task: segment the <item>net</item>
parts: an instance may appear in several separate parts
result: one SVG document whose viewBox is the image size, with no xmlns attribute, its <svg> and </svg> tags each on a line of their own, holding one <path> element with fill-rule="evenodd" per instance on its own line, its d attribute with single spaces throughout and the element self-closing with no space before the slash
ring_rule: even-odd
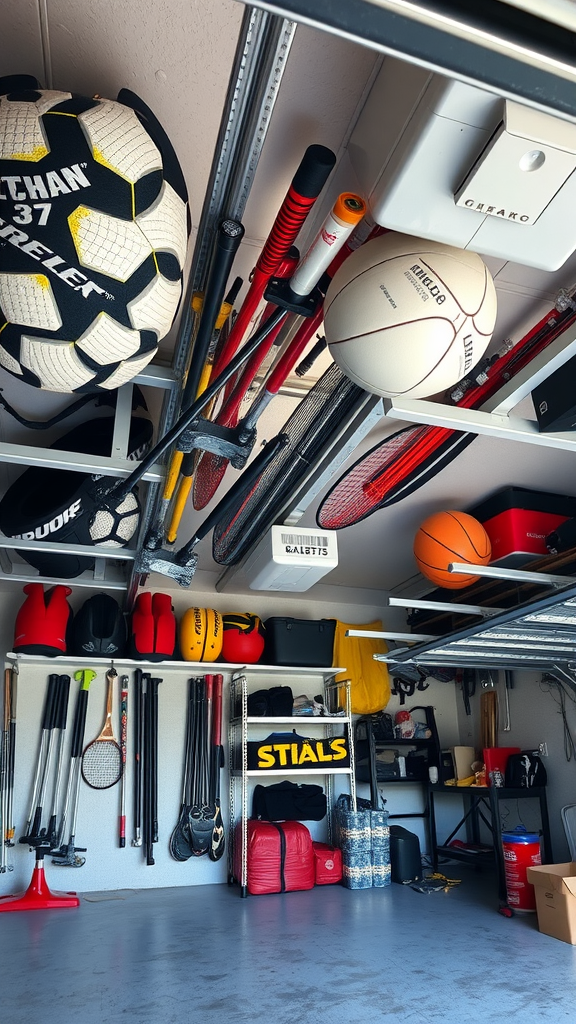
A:
<svg viewBox="0 0 576 1024">
<path fill-rule="evenodd" d="M 282 429 L 288 441 L 258 479 L 241 497 L 236 511 L 218 523 L 213 531 L 213 558 L 221 565 L 234 565 L 269 528 L 283 511 L 296 487 L 329 452 L 335 430 L 348 420 L 351 421 L 365 403 L 367 393 L 348 379 L 333 363 L 297 407 Z"/>
<path fill-rule="evenodd" d="M 82 759 L 82 775 L 85 782 L 94 789 L 104 789 L 109 788 L 118 782 L 122 774 L 122 760 L 120 746 L 113 740 L 95 740 L 85 748 Z"/>
<path fill-rule="evenodd" d="M 472 442 L 476 435 L 422 425 L 405 428 L 380 442 L 342 475 L 322 501 L 317 514 L 317 524 L 325 529 L 337 530 L 356 524 L 378 510 L 393 504 L 412 493 L 446 466 Z"/>
</svg>

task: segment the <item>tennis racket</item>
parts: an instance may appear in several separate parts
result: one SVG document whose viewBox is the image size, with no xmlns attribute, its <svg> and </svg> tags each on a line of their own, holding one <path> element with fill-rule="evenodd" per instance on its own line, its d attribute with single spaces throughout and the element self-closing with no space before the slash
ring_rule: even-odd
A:
<svg viewBox="0 0 576 1024">
<path fill-rule="evenodd" d="M 114 680 L 117 676 L 117 671 L 111 667 L 106 674 L 107 688 L 105 720 L 100 734 L 85 749 L 82 756 L 81 770 L 83 779 L 91 788 L 101 790 L 110 788 L 118 783 L 122 775 L 122 754 L 120 746 L 114 735 L 112 723 L 112 713 Z"/>
<path fill-rule="evenodd" d="M 324 529 L 341 529 L 358 523 L 379 509 L 393 504 L 412 493 L 452 462 L 476 438 L 476 434 L 427 425 L 417 425 L 404 428 L 381 441 L 343 474 L 324 498 L 317 512 L 316 523 Z M 477 380 L 462 381 L 452 393 L 454 405 L 464 408 L 479 408 L 507 382 L 576 321 L 576 310 L 569 304 L 565 309 L 552 308 L 515 346 L 498 356 L 492 364 L 480 370 Z"/>
</svg>

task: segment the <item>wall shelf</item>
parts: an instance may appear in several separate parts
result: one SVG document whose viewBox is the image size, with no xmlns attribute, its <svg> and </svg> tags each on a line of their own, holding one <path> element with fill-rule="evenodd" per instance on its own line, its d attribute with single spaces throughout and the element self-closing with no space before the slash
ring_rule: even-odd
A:
<svg viewBox="0 0 576 1024">
<path fill-rule="evenodd" d="M 66 665 L 78 667 L 108 667 L 113 663 L 116 667 L 141 668 L 161 670 L 196 671 L 202 674 L 232 673 L 237 674 L 244 671 L 269 676 L 295 675 L 310 676 L 333 676 L 346 670 L 339 667 L 321 668 L 273 666 L 259 664 L 247 665 L 236 663 L 204 662 L 196 662 L 180 660 L 150 661 L 121 658 L 90 658 L 67 655 L 57 656 L 53 658 L 39 655 L 31 655 L 8 652 L 5 656 L 6 660 L 21 665 Z M 255 721 L 262 721 L 261 717 Z"/>
</svg>

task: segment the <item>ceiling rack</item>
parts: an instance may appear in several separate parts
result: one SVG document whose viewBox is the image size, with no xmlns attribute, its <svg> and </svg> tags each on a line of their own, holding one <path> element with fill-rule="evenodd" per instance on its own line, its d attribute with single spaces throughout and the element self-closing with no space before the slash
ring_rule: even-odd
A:
<svg viewBox="0 0 576 1024">
<path fill-rule="evenodd" d="M 426 666 L 482 667 L 545 670 L 557 665 L 576 673 L 576 584 L 573 579 L 565 578 L 565 589 L 554 594 L 524 603 L 512 611 L 501 613 L 445 636 L 431 638 L 422 643 L 416 642 L 413 634 L 404 633 L 404 640 L 411 645 L 374 657 L 391 665 L 407 663 Z M 361 635 L 361 631 L 355 631 L 355 635 Z"/>
<path fill-rule="evenodd" d="M 394 56 L 567 119 L 576 121 L 575 52 L 576 18 L 568 13 L 567 5 L 554 0 L 539 5 L 538 15 L 522 0 L 472 0 L 464 4 L 456 0 L 433 0 L 425 4 L 416 0 L 309 0 L 253 0 L 254 5 L 353 41 L 382 53 Z"/>
</svg>

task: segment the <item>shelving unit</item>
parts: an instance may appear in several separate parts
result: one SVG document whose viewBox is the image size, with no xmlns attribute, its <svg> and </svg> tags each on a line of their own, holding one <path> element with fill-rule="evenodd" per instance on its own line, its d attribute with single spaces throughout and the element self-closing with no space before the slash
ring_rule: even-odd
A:
<svg viewBox="0 0 576 1024">
<path fill-rule="evenodd" d="M 379 787 L 403 785 L 420 786 L 423 799 L 423 810 L 403 813 L 391 814 L 389 819 L 404 819 L 423 818 L 428 826 L 430 844 L 432 848 L 433 840 L 430 818 L 431 814 L 428 785 L 428 766 L 439 766 L 440 748 L 435 723 L 431 727 L 427 719 L 431 734 L 430 738 L 419 738 L 382 740 L 375 738 L 370 716 L 357 720 L 355 732 L 355 745 L 366 742 L 368 762 L 368 778 L 360 778 L 356 764 L 357 781 L 369 782 L 371 804 L 376 809 L 379 805 Z M 377 752 L 384 749 L 421 750 L 426 751 L 425 766 L 426 773 L 422 778 L 414 777 L 393 777 L 379 780 L 377 774 Z M 411 710 L 423 710 L 425 706 L 416 706 Z M 431 714 L 433 720 L 433 708 Z"/>
<path fill-rule="evenodd" d="M 553 858 L 545 787 L 514 788 L 494 787 L 480 788 L 447 786 L 440 784 L 429 784 L 428 789 L 430 815 L 429 820 L 433 870 L 437 871 L 440 856 L 478 865 L 495 865 L 499 900 L 502 905 L 507 904 L 504 856 L 501 838 L 500 801 L 530 798 L 538 800 L 540 813 L 544 863 L 553 863 Z M 435 816 L 435 799 L 439 794 L 460 795 L 464 800 L 464 812 L 462 818 L 443 843 L 438 843 Z M 491 849 L 476 851 L 450 846 L 451 842 L 463 826 L 470 824 L 471 844 L 480 845 L 480 821 L 484 822 L 491 835 Z"/>
<path fill-rule="evenodd" d="M 349 681 L 335 683 L 334 677 L 345 670 L 341 668 L 292 668 L 254 665 L 233 673 L 230 688 L 229 748 L 230 790 L 229 814 L 230 822 L 228 852 L 229 856 L 229 882 L 238 881 L 243 899 L 247 896 L 247 865 L 249 780 L 253 778 L 285 778 L 290 775 L 301 779 L 319 776 L 325 778 L 328 813 L 328 842 L 332 839 L 333 777 L 339 775 L 348 777 L 352 806 L 356 809 L 355 768 Z M 248 769 L 248 745 L 250 730 L 259 726 L 267 729 L 272 725 L 286 725 L 298 730 L 321 729 L 325 738 L 334 737 L 336 728 L 346 728 L 349 749 L 349 767 L 292 769 L 288 767 L 279 769 Z M 250 677 L 263 675 L 273 678 L 282 676 L 288 680 L 301 679 L 313 681 L 320 679 L 324 693 L 326 707 L 330 710 L 334 705 L 337 691 L 343 688 L 345 695 L 345 715 L 311 716 L 306 715 L 273 717 L 263 716 L 249 716 L 247 711 Z M 235 878 L 234 865 L 234 846 L 238 821 L 241 825 L 241 878 Z M 240 786 L 240 806 L 237 812 L 238 782 Z"/>
</svg>

